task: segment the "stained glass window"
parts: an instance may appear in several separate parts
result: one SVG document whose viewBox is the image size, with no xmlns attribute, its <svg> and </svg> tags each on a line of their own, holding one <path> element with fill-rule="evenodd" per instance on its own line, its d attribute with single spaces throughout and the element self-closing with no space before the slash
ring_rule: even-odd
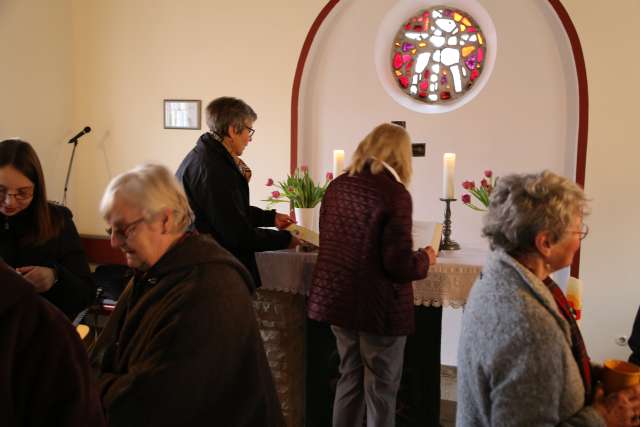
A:
<svg viewBox="0 0 640 427">
<path fill-rule="evenodd" d="M 392 50 L 391 66 L 394 77 L 402 89 L 410 96 L 429 104 L 437 104 L 457 99 L 470 89 L 481 74 L 486 52 L 485 38 L 480 28 L 470 15 L 460 10 L 443 6 L 438 6 L 423 10 L 406 21 L 397 33 Z"/>
</svg>

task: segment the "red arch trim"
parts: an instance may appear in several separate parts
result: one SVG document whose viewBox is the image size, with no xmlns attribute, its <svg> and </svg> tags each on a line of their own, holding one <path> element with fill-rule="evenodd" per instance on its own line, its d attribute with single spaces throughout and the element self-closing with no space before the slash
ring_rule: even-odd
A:
<svg viewBox="0 0 640 427">
<path fill-rule="evenodd" d="M 576 182 L 583 187 L 585 183 L 586 159 L 588 131 L 588 88 L 585 61 L 579 37 L 575 27 L 569 15 L 560 0 L 547 0 L 558 16 L 569 39 L 573 54 L 576 69 L 578 85 L 578 105 L 579 109 L 578 122 L 578 142 L 576 164 Z M 292 173 L 297 166 L 298 140 L 298 126 L 299 118 L 298 114 L 300 86 L 306 60 L 314 39 L 321 25 L 333 8 L 338 4 L 340 0 L 329 0 L 314 21 L 308 32 L 300 53 L 294 78 L 291 102 L 291 130 L 290 153 L 290 169 Z M 580 257 L 578 252 L 571 267 L 571 276 L 578 277 L 579 272 L 579 263 Z"/>
</svg>

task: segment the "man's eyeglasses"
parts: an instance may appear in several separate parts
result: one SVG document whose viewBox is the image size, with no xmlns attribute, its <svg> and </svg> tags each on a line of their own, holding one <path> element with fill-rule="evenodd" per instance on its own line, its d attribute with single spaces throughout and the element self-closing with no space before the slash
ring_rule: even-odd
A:
<svg viewBox="0 0 640 427">
<path fill-rule="evenodd" d="M 30 187 L 26 187 L 18 189 L 15 193 L 9 193 L 7 189 L 3 187 L 0 187 L 0 202 L 4 202 L 7 197 L 14 197 L 18 201 L 25 201 L 33 197 L 34 191 L 34 187 L 32 186 Z"/>
<path fill-rule="evenodd" d="M 578 234 L 580 240 L 584 240 L 587 236 L 589 233 L 589 229 L 588 225 L 583 223 L 581 226 L 581 230 L 579 231 L 570 231 L 571 234 Z"/>
<path fill-rule="evenodd" d="M 246 126 L 245 125 L 246 130 L 247 128 L 249 132 L 249 137 L 252 137 L 254 135 L 255 131 L 256 130 L 250 127 Z"/>
<path fill-rule="evenodd" d="M 116 237 L 122 240 L 127 240 L 138 224 L 146 220 L 145 216 L 136 220 L 117 228 L 110 227 L 105 230 L 108 235 Z"/>
</svg>

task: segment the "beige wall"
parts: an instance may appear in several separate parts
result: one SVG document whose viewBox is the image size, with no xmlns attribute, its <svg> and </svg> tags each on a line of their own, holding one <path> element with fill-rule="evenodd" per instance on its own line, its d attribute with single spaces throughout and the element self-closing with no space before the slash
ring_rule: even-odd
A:
<svg viewBox="0 0 640 427">
<path fill-rule="evenodd" d="M 614 21 L 609 22 L 600 15 L 602 4 L 580 0 L 563 0 L 580 36 L 586 60 L 590 96 L 589 133 L 585 189 L 592 199 L 592 215 L 587 219 L 592 231 L 582 246 L 581 273 L 585 286 L 584 320 L 582 326 L 592 358 L 601 360 L 606 357 L 627 357 L 627 348 L 615 345 L 614 338 L 629 334 L 635 313 L 640 303 L 640 283 L 636 271 L 640 240 L 640 228 L 637 223 L 640 216 L 636 173 L 640 156 L 640 148 L 638 136 L 638 102 L 640 91 L 634 77 L 640 65 L 640 58 L 635 54 L 638 38 L 634 26 Z M 636 0 L 617 0 L 607 4 L 607 10 L 616 10 L 630 22 L 640 20 L 640 3 Z"/>
<path fill-rule="evenodd" d="M 72 148 L 66 144 L 72 133 L 71 124 L 72 109 L 73 77 L 72 33 L 69 19 L 71 7 L 71 0 L 61 0 L 53 2 L 46 0 L 1 0 L 0 5 L 0 54 L 2 61 L 0 68 L 0 139 L 20 137 L 32 143 L 40 156 L 43 164 L 50 199 L 61 200 L 66 165 Z"/>
<path fill-rule="evenodd" d="M 110 178 L 142 162 L 156 162 L 165 164 L 174 170 L 202 132 L 193 130 L 164 130 L 162 124 L 162 102 L 164 98 L 201 99 L 204 107 L 209 100 L 222 95 L 238 96 L 248 102 L 259 113 L 254 140 L 243 156 L 255 173 L 251 183 L 252 200 L 256 204 L 268 195 L 264 184 L 268 177 L 289 169 L 290 109 L 291 87 L 299 52 L 309 27 L 325 2 L 321 0 L 306 1 L 284 0 L 245 3 L 196 0 L 176 1 L 73 0 L 74 84 L 74 128 L 91 125 L 95 130 L 77 155 L 77 165 L 70 202 L 75 212 L 79 229 L 86 233 L 99 233 L 104 225 L 96 209 L 102 192 Z"/>
<path fill-rule="evenodd" d="M 413 159 L 414 175 L 409 189 L 413 197 L 414 219 L 442 222 L 442 159 L 445 152 L 456 152 L 455 193 L 458 198 L 464 193 L 461 183 L 468 179 L 479 181 L 485 169 L 493 169 L 497 176 L 518 172 L 533 172 L 546 168 L 574 179 L 575 151 L 577 144 L 577 80 L 569 42 L 556 15 L 548 4 L 539 0 L 522 0 L 515 2 L 500 0 L 481 0 L 497 31 L 497 45 L 487 45 L 487 51 L 497 51 L 494 70 L 484 87 L 474 99 L 458 109 L 442 114 L 428 114 L 412 111 L 396 102 L 382 87 L 374 62 L 374 42 L 388 11 L 398 3 L 394 0 L 352 0 L 341 2 L 332 12 L 316 41 L 303 82 L 304 95 L 301 99 L 301 128 L 300 161 L 309 165 L 319 179 L 332 167 L 332 149 L 345 149 L 347 165 L 360 140 L 377 124 L 394 120 L 403 120 L 413 141 L 426 143 L 427 156 Z M 480 233 L 482 215 L 458 203 L 453 203 L 453 238 L 466 248 L 488 248 Z M 523 45 L 537 47 L 531 55 L 523 55 Z M 348 41 L 356 46 L 348 49 L 341 48 Z M 527 16 L 527 20 L 513 20 L 512 16 Z M 398 28 L 394 25 L 389 38 L 393 38 Z M 462 0 L 471 6 L 476 0 Z M 384 46 L 390 50 L 391 41 Z"/>
</svg>

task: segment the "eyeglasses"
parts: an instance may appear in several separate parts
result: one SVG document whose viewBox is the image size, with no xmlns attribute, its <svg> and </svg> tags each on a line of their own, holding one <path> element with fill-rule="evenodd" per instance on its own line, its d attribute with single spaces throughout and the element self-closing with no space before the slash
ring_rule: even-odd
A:
<svg viewBox="0 0 640 427">
<path fill-rule="evenodd" d="M 578 234 L 580 240 L 584 240 L 587 236 L 589 233 L 589 228 L 587 224 L 583 223 L 581 226 L 581 230 L 579 231 L 568 231 L 572 234 Z"/>
<path fill-rule="evenodd" d="M 127 240 L 138 224 L 146 220 L 145 216 L 140 218 L 125 225 L 117 228 L 110 227 L 105 230 L 108 235 L 113 236 L 121 240 Z"/>
<path fill-rule="evenodd" d="M 0 202 L 4 202 L 7 197 L 14 197 L 18 201 L 25 201 L 33 197 L 34 191 L 34 186 L 29 187 L 25 187 L 18 189 L 16 193 L 9 193 L 7 189 L 3 187 L 0 187 Z"/>
<path fill-rule="evenodd" d="M 249 136 L 250 138 L 254 135 L 255 131 L 256 130 L 252 128 L 245 125 L 245 128 L 249 130 Z"/>
</svg>

